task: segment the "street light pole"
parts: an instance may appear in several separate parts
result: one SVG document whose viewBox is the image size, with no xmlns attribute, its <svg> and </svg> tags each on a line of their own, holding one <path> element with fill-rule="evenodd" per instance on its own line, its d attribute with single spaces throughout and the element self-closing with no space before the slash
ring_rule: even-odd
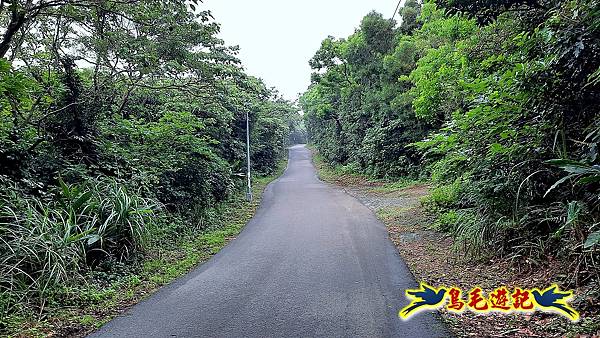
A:
<svg viewBox="0 0 600 338">
<path fill-rule="evenodd" d="M 247 162 L 247 193 L 246 195 L 247 201 L 251 202 L 253 197 L 252 195 L 251 182 L 251 172 L 250 151 L 250 140 L 249 119 L 249 114 L 247 110 L 246 115 L 246 128 Z"/>
</svg>

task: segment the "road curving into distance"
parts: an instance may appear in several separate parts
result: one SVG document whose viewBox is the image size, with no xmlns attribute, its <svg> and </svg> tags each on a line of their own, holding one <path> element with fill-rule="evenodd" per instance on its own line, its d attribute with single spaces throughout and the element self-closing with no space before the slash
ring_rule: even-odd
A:
<svg viewBox="0 0 600 338">
<path fill-rule="evenodd" d="M 268 186 L 259 210 L 238 237 L 210 260 L 174 283 L 166 287 L 93 333 L 90 337 L 449 337 L 450 333 L 432 313 L 422 313 L 405 322 L 398 318 L 398 311 L 407 304 L 403 290 L 418 286 L 389 239 L 385 227 L 368 208 L 346 193 L 319 180 L 311 160 L 311 152 L 302 145 L 291 147 L 288 167 L 283 176 Z"/>
</svg>

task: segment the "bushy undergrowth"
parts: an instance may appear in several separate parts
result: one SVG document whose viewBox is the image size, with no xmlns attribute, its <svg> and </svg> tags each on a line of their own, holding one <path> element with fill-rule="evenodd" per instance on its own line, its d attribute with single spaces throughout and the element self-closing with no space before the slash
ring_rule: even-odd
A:
<svg viewBox="0 0 600 338">
<path fill-rule="evenodd" d="M 16 306 L 23 306 L 31 302 L 36 306 L 42 306 L 48 296 L 61 286 L 74 282 L 92 267 L 107 259 L 124 262 L 132 253 L 143 250 L 148 240 L 149 230 L 154 219 L 153 212 L 159 211 L 158 204 L 154 201 L 130 192 L 122 185 L 112 180 L 99 181 L 80 186 L 67 184 L 60 180 L 60 187 L 53 191 L 54 197 L 44 199 L 36 197 L 24 197 L 14 188 L 0 197 L 0 251 L 2 258 L 0 265 L 0 292 L 2 296 L 1 310 L 3 315 Z"/>
</svg>

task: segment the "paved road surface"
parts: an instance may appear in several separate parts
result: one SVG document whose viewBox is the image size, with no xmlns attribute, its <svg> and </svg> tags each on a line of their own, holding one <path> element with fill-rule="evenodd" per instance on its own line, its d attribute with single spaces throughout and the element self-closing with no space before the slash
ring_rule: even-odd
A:
<svg viewBox="0 0 600 338">
<path fill-rule="evenodd" d="M 303 145 L 290 148 L 290 161 L 285 174 L 267 187 L 262 204 L 256 215 L 239 236 L 218 254 L 185 277 L 162 289 L 153 296 L 130 309 L 126 314 L 110 322 L 91 337 L 448 337 L 448 333 L 438 319 L 428 313 L 420 314 L 406 323 L 398 319 L 397 313 L 406 303 L 403 290 L 417 285 L 388 238 L 386 229 L 375 217 L 370 210 L 345 193 L 318 180 L 308 151 Z"/>
</svg>

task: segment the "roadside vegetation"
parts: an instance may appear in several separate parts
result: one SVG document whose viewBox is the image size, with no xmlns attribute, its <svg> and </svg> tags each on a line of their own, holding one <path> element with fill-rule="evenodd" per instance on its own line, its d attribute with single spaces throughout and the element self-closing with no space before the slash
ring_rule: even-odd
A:
<svg viewBox="0 0 600 338">
<path fill-rule="evenodd" d="M 565 279 L 569 263 L 561 260 L 554 260 L 533 266 L 518 264 L 496 257 L 480 258 L 475 260 L 461 250 L 456 250 L 458 241 L 451 234 L 441 231 L 438 226 L 439 216 L 426 210 L 425 206 L 430 199 L 431 185 L 421 182 L 402 180 L 384 180 L 346 171 L 340 167 L 330 166 L 313 147 L 313 159 L 321 179 L 342 188 L 347 193 L 355 197 L 372 210 L 387 228 L 390 238 L 397 248 L 400 255 L 417 281 L 423 281 L 431 285 L 449 285 L 471 290 L 474 284 L 486 290 L 492 290 L 501 285 L 529 288 L 539 287 L 541 281 L 561 281 Z M 600 313 L 596 310 L 594 305 L 597 300 L 597 285 L 589 284 L 574 286 L 575 296 L 571 303 L 576 308 L 580 310 L 581 318 L 578 322 L 574 323 L 560 316 L 538 312 L 532 315 L 490 313 L 483 315 L 466 312 L 458 314 L 443 309 L 438 313 L 456 337 L 596 337 L 600 329 Z"/>
<path fill-rule="evenodd" d="M 245 74 L 236 55 L 238 51 L 217 37 L 220 26 L 198 1 L 85 1 L 14 1 L 0 3 L 0 23 L 4 31 L 0 43 L 0 334 L 69 335 L 96 326 L 147 293 L 176 278 L 216 252 L 243 227 L 256 204 L 244 203 L 246 113 L 250 119 L 253 172 L 266 177 L 277 173 L 288 142 L 297 142 L 305 136 L 297 108 L 259 80 Z M 264 186 L 264 180 L 257 185 L 257 196 Z"/>
<path fill-rule="evenodd" d="M 243 194 L 236 194 L 229 200 L 213 210 L 214 215 L 208 226 L 202 229 L 190 229 L 175 236 L 168 237 L 149 245 L 148 249 L 136 255 L 135 259 L 113 264 L 110 269 L 91 269 L 85 273 L 79 272 L 80 276 L 54 292 L 55 297 L 47 301 L 42 313 L 32 313 L 33 307 L 10 313 L 4 320 L 3 332 L 9 336 L 21 337 L 70 336 L 83 336 L 98 328 L 154 292 L 190 271 L 200 263 L 205 262 L 235 238 L 253 216 L 261 201 L 263 191 L 270 182 L 279 176 L 285 168 L 287 162 L 282 159 L 273 175 L 257 177 L 253 181 L 253 202 L 248 204 Z"/>
<path fill-rule="evenodd" d="M 556 1 L 470 1 L 448 0 L 418 2 L 408 0 L 400 13 L 402 20 L 399 24 L 376 13 L 367 14 L 354 34 L 346 38 L 328 37 L 310 62 L 313 72 L 311 85 L 300 99 L 310 139 L 326 163 L 345 171 L 376 178 L 431 181 L 433 186 L 423 203 L 427 210 L 435 215 L 432 227 L 449 235 L 456 250 L 475 262 L 501 258 L 521 271 L 536 270 L 560 260 L 561 275 L 540 282 L 539 288 L 556 282 L 567 288 L 598 284 L 600 279 L 600 164 L 598 154 L 600 133 L 600 3 L 592 0 Z M 597 313 L 600 309 L 597 286 L 579 310 Z"/>
</svg>

